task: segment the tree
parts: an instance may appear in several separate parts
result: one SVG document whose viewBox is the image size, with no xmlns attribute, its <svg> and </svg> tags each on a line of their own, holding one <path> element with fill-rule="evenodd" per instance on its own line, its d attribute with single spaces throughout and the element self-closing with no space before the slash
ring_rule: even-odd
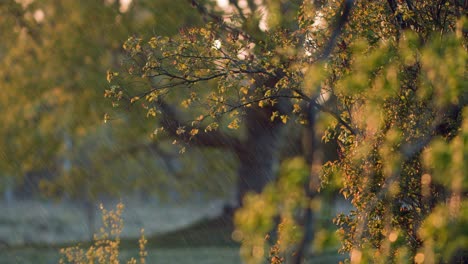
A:
<svg viewBox="0 0 468 264">
<path fill-rule="evenodd" d="M 104 113 L 111 108 L 101 100 L 106 81 L 102 77 L 110 65 L 117 65 L 122 52 L 121 42 L 135 31 L 150 31 L 155 28 L 154 22 L 161 19 L 170 18 L 171 14 L 160 9 L 164 5 L 178 6 L 171 1 L 140 1 L 125 8 L 117 1 L 91 1 L 71 3 L 62 3 L 58 1 L 11 1 L 0 3 L 2 36 L 5 40 L 0 45 L 1 69 L 0 78 L 5 89 L 0 99 L 0 107 L 5 114 L 0 131 L 0 143 L 3 147 L 0 162 L 1 174 L 12 176 L 19 185 L 34 185 L 29 188 L 36 190 L 39 183 L 44 178 L 52 183 L 47 185 L 50 192 L 59 194 L 64 190 L 71 196 L 90 195 L 94 197 L 100 192 L 115 192 L 132 185 L 142 185 L 130 178 L 126 181 L 115 181 L 115 177 L 124 179 L 125 174 L 144 175 L 141 171 L 135 170 L 135 163 L 156 160 L 155 155 L 136 155 L 126 150 L 140 143 L 141 134 L 148 131 L 133 112 L 121 113 L 120 120 L 107 125 L 102 122 Z M 181 16 L 171 27 L 160 25 L 157 30 L 169 35 L 175 33 L 180 25 L 199 23 L 196 16 L 177 12 Z M 114 130 L 119 127 L 131 127 L 126 130 Z"/>
<path fill-rule="evenodd" d="M 189 188 L 165 176 L 173 170 L 167 168 L 168 163 L 188 163 L 178 157 L 172 157 L 165 146 L 145 153 L 134 153 L 128 150 L 145 141 L 149 124 L 142 123 L 138 112 L 122 112 L 112 124 L 103 122 L 103 116 L 111 107 L 101 98 L 107 81 L 103 78 L 109 66 L 118 64 L 123 52 L 121 42 L 135 31 L 151 32 L 154 28 L 168 35 L 174 34 L 181 25 L 201 23 L 197 16 L 174 10 L 170 12 L 160 8 L 166 6 L 177 7 L 180 3 L 166 0 L 154 1 L 137 1 L 125 9 L 118 1 L 86 1 L 68 2 L 51 0 L 43 1 L 0 1 L 0 34 L 4 40 L 0 45 L 0 78 L 3 90 L 0 100 L 2 115 L 0 130 L 0 163 L 1 183 L 5 182 L 20 196 L 44 194 L 56 197 L 67 197 L 82 204 L 87 209 L 91 230 L 96 205 L 94 201 L 102 195 L 118 195 L 132 192 L 136 189 L 163 195 L 173 189 L 182 193 Z M 174 17 L 174 12 L 180 17 L 169 26 L 161 23 L 155 27 L 154 22 Z M 209 169 L 219 171 L 214 164 Z M 178 174 L 185 173 L 181 169 Z"/>
<path fill-rule="evenodd" d="M 112 84 L 106 95 L 119 99 L 125 98 L 131 104 L 142 99 L 148 101 L 142 105 L 148 110 L 147 116 L 157 116 L 162 113 L 161 124 L 164 129 L 180 140 L 182 144 L 220 148 L 234 152 L 239 161 L 238 178 L 238 202 L 242 203 L 242 198 L 247 191 L 260 192 L 266 184 L 274 178 L 281 140 L 282 128 L 288 117 L 283 114 L 293 108 L 288 99 L 299 96 L 278 93 L 285 84 L 281 84 L 274 67 L 264 68 L 276 54 L 267 54 L 267 45 L 280 45 L 284 48 L 293 47 L 297 39 L 285 44 L 276 43 L 286 36 L 282 31 L 273 36 L 266 34 L 259 29 L 259 7 L 252 2 L 248 9 L 255 15 L 247 17 L 243 10 L 235 4 L 240 12 L 236 27 L 223 23 L 219 24 L 209 23 L 207 28 L 182 28 L 177 38 L 154 37 L 147 43 L 143 43 L 141 38 L 133 37 L 128 39 L 124 46 L 130 56 L 125 63 L 129 74 L 136 77 L 131 81 L 148 81 L 138 87 L 125 84 L 129 80 L 124 73 L 109 73 Z M 287 14 L 278 14 L 279 22 L 283 16 L 283 27 L 291 23 L 291 14 L 299 7 L 298 3 L 292 2 L 284 5 Z M 207 20 L 216 19 L 218 23 L 222 18 L 194 0 L 194 5 Z M 228 122 L 227 128 L 236 130 L 241 122 L 246 123 L 245 130 L 237 134 L 217 128 L 221 122 Z M 191 112 L 185 123 L 175 105 L 181 104 Z M 286 57 L 277 57 L 276 67 L 284 62 Z M 230 113 L 230 120 L 221 120 L 221 115 Z M 186 93 L 175 96 L 172 91 L 179 89 Z M 209 83 L 217 80 L 218 89 L 213 89 Z M 277 92 L 271 93 L 270 89 L 278 84 Z M 260 54 L 261 58 L 253 58 L 256 53 Z M 262 46 L 253 47 L 255 43 Z M 183 85 L 187 88 L 177 88 Z M 170 100 L 179 101 L 174 103 Z"/>
<path fill-rule="evenodd" d="M 246 260 L 259 261 L 264 257 L 264 235 L 273 225 L 275 215 L 281 214 L 282 229 L 291 231 L 297 225 L 297 211 L 303 216 L 303 230 L 292 240 L 288 240 L 286 248 L 295 252 L 294 262 L 300 264 L 313 236 L 311 199 L 317 194 L 319 174 L 324 188 L 335 177 L 339 177 L 341 192 L 356 208 L 348 215 L 340 215 L 335 219 L 342 235 L 342 251 L 350 252 L 351 262 L 414 260 L 414 262 L 448 260 L 463 242 L 454 242 L 448 247 L 442 247 L 447 233 L 466 240 L 460 226 L 466 217 L 466 202 L 462 195 L 466 190 L 466 150 L 466 118 L 462 114 L 467 105 L 466 58 L 466 19 L 463 14 L 465 4 L 460 1 L 361 1 L 297 2 L 264 1 L 260 4 L 250 0 L 245 7 L 237 1 L 229 1 L 231 13 L 227 18 L 216 7 L 192 0 L 192 4 L 208 23 L 204 27 L 182 28 L 176 37 L 129 38 L 124 45 L 127 55 L 122 72 L 109 72 L 110 87 L 105 94 L 126 105 L 142 101 L 148 115 L 158 119 L 161 127 L 183 145 L 205 146 L 227 149 L 234 152 L 239 159 L 238 200 L 245 205 L 237 214 L 238 236 L 243 242 Z M 288 180 L 265 187 L 273 179 L 285 123 L 296 123 L 306 128 L 306 139 L 315 147 L 313 133 L 322 134 L 324 140 L 338 140 L 340 160 L 325 164 L 319 173 L 314 169 L 305 174 L 301 172 L 291 174 L 294 188 L 285 190 Z M 307 167 L 319 162 L 316 150 L 310 147 L 304 151 Z M 319 100 L 326 96 L 333 98 L 334 107 L 325 105 Z M 316 120 L 317 111 L 330 115 L 323 123 Z M 179 105 L 185 108 L 185 122 L 177 109 Z M 452 175 L 439 178 L 449 170 L 452 165 Z M 442 237 L 436 236 L 435 231 L 446 230 Z M 449 214 L 451 218 L 441 224 L 443 216 Z M 304 193 L 296 188 L 306 184 Z M 287 198 L 288 192 L 301 194 Z M 443 197 L 450 197 L 449 204 L 444 203 Z M 298 171 L 297 163 L 289 169 Z M 250 190 L 257 194 L 245 196 Z M 292 206 L 284 205 L 289 201 L 294 201 Z M 323 132 L 319 127 L 329 127 Z M 264 210 L 254 209 L 261 205 Z"/>
</svg>

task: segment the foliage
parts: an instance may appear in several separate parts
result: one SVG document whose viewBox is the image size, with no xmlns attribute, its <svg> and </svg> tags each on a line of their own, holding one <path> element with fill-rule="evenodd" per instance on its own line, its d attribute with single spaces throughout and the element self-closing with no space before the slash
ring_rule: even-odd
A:
<svg viewBox="0 0 468 264">
<path fill-rule="evenodd" d="M 124 45 L 127 54 L 123 71 L 109 74 L 110 87 L 105 94 L 120 103 L 133 104 L 141 100 L 147 116 L 161 120 L 162 127 L 156 131 L 167 130 L 183 144 L 198 144 L 202 137 L 221 138 L 225 145 L 234 146 L 237 140 L 213 132 L 241 129 L 239 137 L 251 131 L 250 112 L 256 111 L 267 115 L 272 124 L 269 130 L 279 130 L 279 124 L 294 120 L 296 125 L 309 130 L 308 141 L 313 143 L 312 134 L 318 134 L 326 141 L 338 141 L 339 161 L 327 163 L 321 173 L 311 169 L 310 178 L 301 183 L 307 187 L 304 192 L 296 184 L 294 190 L 283 190 L 290 181 L 281 181 L 264 188 L 262 193 L 245 196 L 243 208 L 235 215 L 239 229 L 233 234 L 243 242 L 242 253 L 247 261 L 258 262 L 265 257 L 264 235 L 275 226 L 276 215 L 288 223 L 295 223 L 297 217 L 304 217 L 302 239 L 287 240 L 281 246 L 299 251 L 308 246 L 311 209 L 311 201 L 320 185 L 313 184 L 319 174 L 324 181 L 320 189 L 328 188 L 327 182 L 337 182 L 344 197 L 350 200 L 354 208 L 350 214 L 337 216 L 336 220 L 342 240 L 341 252 L 350 252 L 351 263 L 382 262 L 400 262 L 411 259 L 418 263 L 424 260 L 431 262 L 448 261 L 466 240 L 466 230 L 460 225 L 466 217 L 466 127 L 467 86 L 466 73 L 467 51 L 466 24 L 462 1 L 305 1 L 297 3 L 254 4 L 252 0 L 247 7 L 240 7 L 238 1 L 229 1 L 233 15 L 227 20 L 197 1 L 191 1 L 200 14 L 211 21 L 203 27 L 183 28 L 175 37 L 129 38 Z M 185 124 L 174 118 L 174 106 L 186 108 L 190 121 Z M 285 217 L 282 210 L 286 209 L 289 195 L 298 195 L 296 211 Z M 319 163 L 316 150 L 304 150 L 305 161 Z M 327 113 L 333 118 L 317 125 L 314 117 L 317 112 Z M 263 27 L 259 7 L 264 8 L 267 26 Z M 449 233 L 456 242 L 443 246 Z M 291 19 L 291 9 L 298 13 L 297 19 Z M 261 122 L 260 114 L 253 121 Z M 216 83 L 217 89 L 206 84 Z"/>
<path fill-rule="evenodd" d="M 8 0 L 0 2 L 0 34 L 4 40 L 0 45 L 0 77 L 4 90 L 0 99 L 0 109 L 2 113 L 2 125 L 0 129 L 0 167 L 1 177 L 13 185 L 21 185 L 42 171 L 47 171 L 39 184 L 33 181 L 33 185 L 39 185 L 47 195 L 61 196 L 67 193 L 67 197 L 93 199 L 104 193 L 114 195 L 141 189 L 149 193 L 165 194 L 172 189 L 182 193 L 203 190 L 216 194 L 229 188 L 216 175 L 230 173 L 218 167 L 224 163 L 207 164 L 206 168 L 212 170 L 216 184 L 225 186 L 209 188 L 199 183 L 206 181 L 207 173 L 192 170 L 194 157 L 202 163 L 210 163 L 201 160 L 198 151 L 189 151 L 184 159 L 179 157 L 169 141 L 152 147 L 149 136 L 151 124 L 142 119 L 139 111 L 124 109 L 113 116 L 113 122 L 103 123 L 103 115 L 111 108 L 102 98 L 106 81 L 103 77 L 109 67 L 117 67 L 122 57 L 122 41 L 136 31 L 151 33 L 154 29 L 165 35 L 175 34 L 178 28 L 188 24 L 200 24 L 201 19 L 195 14 L 183 11 L 186 4 L 167 0 L 149 1 L 134 1 L 125 11 L 119 0 L 113 1 L 58 2 L 54 0 L 38 1 L 22 1 Z M 227 156 L 225 166 L 232 166 Z M 203 153 L 215 157 L 217 153 Z"/>
<path fill-rule="evenodd" d="M 459 154 L 458 161 L 463 164 L 463 150 L 451 150 L 441 142 L 449 142 L 463 148 L 460 139 L 467 132 L 458 124 L 467 120 L 459 114 L 452 120 L 447 120 L 446 109 L 453 105 L 459 105 L 466 95 L 466 51 L 458 37 L 448 36 L 441 42 L 434 40 L 423 46 L 417 46 L 417 40 L 412 35 L 405 35 L 399 43 L 398 50 L 392 51 L 385 44 L 359 58 L 359 54 L 351 65 L 352 73 L 338 83 L 338 87 L 346 87 L 347 96 L 351 96 L 351 100 L 360 100 L 359 105 L 349 105 L 348 119 L 354 120 L 359 133 L 353 136 L 341 137 L 342 162 L 338 164 L 344 178 L 342 193 L 349 198 L 356 209 L 349 216 L 341 215 L 334 220 L 342 227 L 340 231 L 343 237 L 343 250 L 357 254 L 363 260 L 392 259 L 405 250 L 414 254 L 426 241 L 417 233 L 435 206 L 441 206 L 445 203 L 444 199 L 451 196 L 460 199 L 464 186 L 464 169 L 453 163 L 453 167 L 458 169 L 456 173 L 450 173 L 448 169 L 451 163 L 451 158 L 433 157 L 430 153 L 441 151 Z M 443 131 L 439 130 L 442 122 L 450 122 L 447 126 L 456 127 Z M 444 251 L 437 251 L 430 256 L 436 261 Z M 364 86 L 353 78 L 369 80 L 368 84 Z M 442 173 L 445 182 L 436 179 L 438 173 Z M 428 159 L 432 161 L 429 166 L 423 166 L 423 161 Z M 457 207 L 462 208 L 462 203 L 458 202 Z M 349 93 L 353 88 L 359 91 Z M 466 235 L 460 232 L 460 239 Z M 460 221 L 454 216 L 453 221 Z M 448 260 L 448 254 L 443 259 Z M 362 115 L 368 116 L 363 120 Z"/>
<path fill-rule="evenodd" d="M 107 264 L 116 264 L 120 263 L 119 256 L 120 235 L 123 228 L 123 221 L 121 216 L 124 208 L 123 204 L 119 203 L 116 207 L 116 210 L 106 211 L 101 204 L 103 226 L 100 230 L 100 233 L 95 235 L 93 243 L 87 250 L 82 249 L 78 246 L 74 247 L 65 248 L 60 251 L 63 256 L 60 260 L 61 264 L 69 263 L 78 264 L 106 263 Z M 135 263 L 145 264 L 147 253 L 145 246 L 147 242 L 144 235 L 144 231 L 142 228 L 139 243 L 139 262 L 134 257 L 125 263 L 130 264 L 137 264 Z"/>
<path fill-rule="evenodd" d="M 123 45 L 129 56 L 124 63 L 126 71 L 122 73 L 108 72 L 108 80 L 112 83 L 106 92 L 106 96 L 132 104 L 142 100 L 146 101 L 141 105 L 147 110 L 147 117 L 158 117 L 164 110 L 160 100 L 171 100 L 178 90 L 177 104 L 189 110 L 192 118 L 187 127 L 178 127 L 176 134 L 181 137 L 189 139 L 200 133 L 216 130 L 220 127 L 220 118 L 229 113 L 228 120 L 223 123 L 229 129 L 238 129 L 241 122 L 241 115 L 245 108 L 275 106 L 281 98 L 293 98 L 300 99 L 300 95 L 291 95 L 284 93 L 292 83 L 299 84 L 298 75 L 291 72 L 292 76 L 284 76 L 287 68 L 299 55 L 295 48 L 299 42 L 299 37 L 290 38 L 286 31 L 280 30 L 274 34 L 262 35 L 263 39 L 254 45 L 252 41 L 253 36 L 245 35 L 233 29 L 224 30 L 226 26 L 208 22 L 205 28 L 182 28 L 178 36 L 172 38 L 160 36 L 153 37 L 147 41 L 137 37 L 130 37 Z M 286 124 L 290 117 L 274 110 L 271 114 L 271 121 L 279 120 Z M 212 80 L 216 82 L 217 88 L 213 89 L 210 85 L 198 84 Z M 135 81 L 139 80 L 142 84 L 137 86 L 127 84 L 129 79 Z M 279 53 L 271 52 L 271 47 L 277 49 Z"/>
<path fill-rule="evenodd" d="M 1 98 L 2 111 L 9 111 L 1 130 L 1 138 L 5 157 L 1 159 L 1 168 L 4 173 L 16 175 L 46 167 L 53 167 L 59 158 L 68 155 L 67 150 L 63 143 L 66 134 L 73 138 L 85 135 L 96 126 L 101 117 L 99 113 L 104 111 L 106 105 L 94 103 L 92 108 L 89 102 L 101 96 L 97 89 L 82 89 L 90 85 L 103 85 L 99 72 L 103 71 L 102 65 L 111 63 L 113 48 L 118 42 L 119 36 L 126 35 L 124 28 L 119 29 L 115 26 L 111 26 L 118 12 L 114 6 L 97 3 L 55 5 L 53 1 L 34 2 L 23 5 L 14 1 L 3 1 L 0 7 L 3 23 L 2 38 L 10 40 L 2 45 L 2 82 L 6 90 Z M 100 15 L 102 27 L 90 27 L 93 13 L 87 11 L 94 8 Z M 116 33 L 103 40 L 104 32 L 112 30 Z"/>
<path fill-rule="evenodd" d="M 277 182 L 269 184 L 261 194 L 250 194 L 245 197 L 244 206 L 236 212 L 234 221 L 237 229 L 233 232 L 233 238 L 242 242 L 241 249 L 241 255 L 244 259 L 248 259 L 250 263 L 256 263 L 263 259 L 268 248 L 271 247 L 270 255 L 270 259 L 273 264 L 281 259 L 290 258 L 293 248 L 290 247 L 301 240 L 302 235 L 300 226 L 295 216 L 305 205 L 307 202 L 303 187 L 308 177 L 308 172 L 306 162 L 300 156 L 289 160 L 284 161 L 281 167 L 281 176 Z M 279 223 L 277 228 L 276 241 L 274 236 L 266 235 L 276 226 L 275 221 Z M 269 245 L 272 240 L 274 245 Z"/>
</svg>

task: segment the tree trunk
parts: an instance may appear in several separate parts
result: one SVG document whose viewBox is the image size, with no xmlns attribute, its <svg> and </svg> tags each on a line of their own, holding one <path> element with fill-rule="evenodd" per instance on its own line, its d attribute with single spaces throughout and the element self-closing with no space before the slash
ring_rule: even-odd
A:
<svg viewBox="0 0 468 264">
<path fill-rule="evenodd" d="M 256 107 L 247 108 L 244 117 L 244 122 L 246 129 L 246 133 L 242 141 L 238 137 L 234 137 L 219 130 L 199 133 L 195 136 L 191 135 L 187 132 L 179 133 L 177 128 L 185 127 L 176 108 L 162 100 L 158 101 L 159 108 L 164 116 L 161 123 L 166 130 L 175 137 L 193 146 L 218 148 L 234 152 L 239 160 L 238 177 L 236 200 L 234 207 L 242 206 L 242 201 L 245 194 L 249 192 L 260 193 L 266 185 L 275 178 L 277 169 L 279 165 L 279 156 L 280 152 L 283 123 L 277 119 L 273 121 L 271 120 L 272 112 L 277 111 L 281 113 L 290 108 L 292 104 L 287 100 L 279 99 L 275 106 L 262 108 Z M 229 206 L 225 207 L 226 214 L 232 214 L 233 210 Z M 277 80 L 273 80 L 265 85 L 272 88 Z M 131 148 L 130 151 L 138 150 L 140 146 L 135 148 Z M 151 146 L 157 149 L 157 145 L 153 144 Z"/>
<path fill-rule="evenodd" d="M 256 108 L 248 109 L 244 120 L 246 127 L 246 137 L 244 141 L 242 150 L 237 153 L 239 160 L 237 195 L 237 205 L 242 206 L 244 197 L 246 193 L 251 192 L 260 193 L 266 185 L 274 179 L 276 175 L 279 162 L 279 156 L 280 140 L 282 124 L 276 121 L 272 122 L 270 119 L 271 113 L 268 109 Z"/>
<path fill-rule="evenodd" d="M 88 230 L 88 239 L 93 242 L 95 231 L 96 231 L 95 224 L 95 206 L 94 202 L 90 199 L 89 198 L 85 198 L 84 200 L 83 198 L 82 205 L 85 213 Z"/>
</svg>

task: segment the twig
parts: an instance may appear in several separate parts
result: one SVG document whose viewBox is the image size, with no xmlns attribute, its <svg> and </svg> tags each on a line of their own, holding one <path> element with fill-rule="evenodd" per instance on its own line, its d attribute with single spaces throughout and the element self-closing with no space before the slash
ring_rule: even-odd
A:
<svg viewBox="0 0 468 264">
<path fill-rule="evenodd" d="M 312 225 L 313 219 L 313 214 L 310 202 L 314 197 L 316 193 L 313 184 L 313 178 L 316 177 L 315 172 L 311 169 L 316 158 L 313 149 L 315 145 L 312 139 L 310 156 L 308 158 L 311 167 L 310 174 L 306 187 L 306 194 L 308 203 L 304 213 L 304 235 L 299 245 L 293 260 L 293 263 L 300 264 L 304 262 L 304 257 L 309 246 L 313 238 L 313 229 Z M 341 34 L 345 25 L 348 20 L 354 5 L 354 0 L 345 0 L 343 10 L 330 39 L 326 47 L 321 56 L 319 56 L 319 61 L 323 61 L 327 60 L 333 50 L 337 40 Z M 308 128 L 311 132 L 315 131 L 315 118 L 314 105 L 317 109 L 318 104 L 314 101 L 319 97 L 315 94 L 309 101 L 308 117 L 309 121 Z M 351 127 L 346 127 L 352 131 L 353 131 Z"/>
</svg>

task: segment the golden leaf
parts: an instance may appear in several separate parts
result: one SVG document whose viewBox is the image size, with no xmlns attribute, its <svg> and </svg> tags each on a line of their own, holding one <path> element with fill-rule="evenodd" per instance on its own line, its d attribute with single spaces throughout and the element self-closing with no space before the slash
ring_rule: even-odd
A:
<svg viewBox="0 0 468 264">
<path fill-rule="evenodd" d="M 181 135 L 181 134 L 185 133 L 185 131 L 184 127 L 179 127 L 178 129 L 177 127 L 176 133 L 177 135 Z"/>
<path fill-rule="evenodd" d="M 286 124 L 289 118 L 289 116 L 285 115 L 281 115 L 280 117 L 282 122 L 285 124 Z"/>
<path fill-rule="evenodd" d="M 239 123 L 238 119 L 234 119 L 228 126 L 229 129 L 238 129 L 239 127 Z"/>
<path fill-rule="evenodd" d="M 190 135 L 193 136 L 197 135 L 199 133 L 199 129 L 194 128 L 190 131 Z"/>
<path fill-rule="evenodd" d="M 130 103 L 134 103 L 136 101 L 140 99 L 140 97 L 136 96 L 132 98 L 131 99 Z"/>
<path fill-rule="evenodd" d="M 279 115 L 279 113 L 280 112 L 277 111 L 273 112 L 270 118 L 271 121 L 274 121 L 276 117 L 280 116 Z"/>
<path fill-rule="evenodd" d="M 248 88 L 246 87 L 241 87 L 240 90 L 240 92 L 246 95 L 247 93 L 248 95 Z"/>
<path fill-rule="evenodd" d="M 155 117 L 156 115 L 156 110 L 154 108 L 150 108 L 149 110 L 148 108 L 147 117 L 151 116 Z"/>
<path fill-rule="evenodd" d="M 293 107 L 293 113 L 299 113 L 301 110 L 301 106 L 300 108 L 299 104 L 294 104 Z"/>
</svg>

